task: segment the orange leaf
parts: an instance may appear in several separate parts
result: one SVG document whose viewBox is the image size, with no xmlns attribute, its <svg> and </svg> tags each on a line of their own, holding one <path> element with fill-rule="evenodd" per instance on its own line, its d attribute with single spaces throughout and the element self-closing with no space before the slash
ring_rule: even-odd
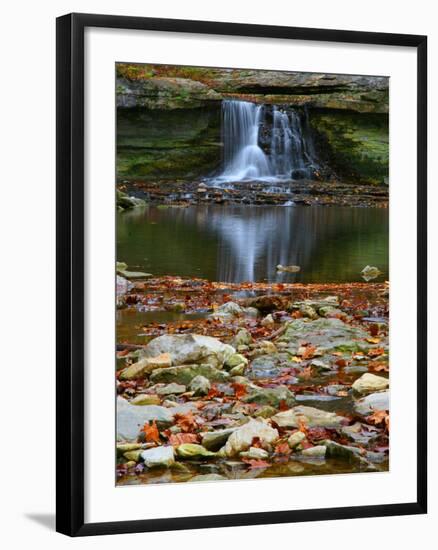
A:
<svg viewBox="0 0 438 550">
<path fill-rule="evenodd" d="M 302 355 L 302 359 L 307 360 L 305 359 L 309 359 L 313 357 L 316 350 L 316 347 L 314 346 L 308 345 L 310 346 L 307 346 L 303 354 Z"/>
<path fill-rule="evenodd" d="M 387 411 L 385 410 L 376 410 L 373 414 L 366 417 L 367 421 L 373 424 L 378 425 L 385 422 L 385 426 L 389 428 L 389 415 Z"/>
<path fill-rule="evenodd" d="M 154 420 L 151 426 L 147 421 L 144 425 L 142 429 L 143 433 L 145 434 L 145 438 L 146 442 L 153 442 L 158 443 L 160 442 L 159 433 L 158 429 L 156 425 L 156 421 Z"/>
<path fill-rule="evenodd" d="M 235 393 L 236 399 L 241 399 L 247 393 L 245 385 L 236 382 L 231 384 L 232 388 L 233 387 Z"/>
<path fill-rule="evenodd" d="M 291 450 L 287 442 L 284 442 L 277 444 L 274 450 L 274 451 L 276 454 L 285 455 L 289 455 L 291 452 Z"/>
<path fill-rule="evenodd" d="M 191 432 L 199 427 L 196 422 L 192 412 L 190 412 L 186 414 L 181 414 L 177 413 L 175 416 L 175 424 L 180 427 L 183 432 Z"/>
<path fill-rule="evenodd" d="M 198 437 L 196 434 L 190 433 L 177 433 L 179 434 L 174 434 L 170 435 L 169 439 L 169 443 L 173 446 L 178 446 L 182 444 L 189 443 L 197 443 L 198 441 Z"/>
</svg>

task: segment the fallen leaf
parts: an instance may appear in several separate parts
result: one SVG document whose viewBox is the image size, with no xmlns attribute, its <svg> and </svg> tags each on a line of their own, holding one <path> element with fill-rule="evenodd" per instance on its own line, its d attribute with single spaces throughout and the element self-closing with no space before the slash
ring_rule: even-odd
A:
<svg viewBox="0 0 438 550">
<path fill-rule="evenodd" d="M 250 469 L 262 468 L 266 468 L 270 466 L 270 463 L 267 462 L 263 460 L 262 460 L 243 458 L 242 461 L 243 462 L 247 464 L 252 468 Z"/>
<path fill-rule="evenodd" d="M 169 438 L 169 443 L 173 446 L 178 446 L 182 444 L 189 443 L 198 443 L 198 438 L 197 434 L 189 433 L 180 433 L 176 434 L 171 434 Z"/>
<path fill-rule="evenodd" d="M 186 414 L 182 414 L 178 413 L 175 416 L 175 424 L 180 427 L 183 432 L 191 432 L 199 427 L 194 417 L 192 411 Z"/>
<path fill-rule="evenodd" d="M 147 421 L 144 425 L 142 429 L 143 433 L 145 434 L 145 438 L 146 442 L 151 442 L 160 443 L 159 431 L 156 425 L 156 421 L 154 420 L 151 426 Z"/>
<path fill-rule="evenodd" d="M 246 386 L 243 384 L 241 384 L 236 382 L 231 384 L 232 388 L 234 389 L 235 395 L 237 399 L 241 399 L 247 393 Z"/>
</svg>

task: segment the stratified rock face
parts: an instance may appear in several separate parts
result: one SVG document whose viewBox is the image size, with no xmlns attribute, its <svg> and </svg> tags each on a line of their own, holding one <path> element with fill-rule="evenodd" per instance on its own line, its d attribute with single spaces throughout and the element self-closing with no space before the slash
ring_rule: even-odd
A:
<svg viewBox="0 0 438 550">
<path fill-rule="evenodd" d="M 221 95 L 202 83 L 191 79 L 179 78 L 152 77 L 134 81 L 120 78 L 116 82 L 117 98 L 117 107 L 127 108 L 140 107 L 151 109 L 159 109 L 170 110 L 184 108 L 192 109 L 207 105 L 213 101 L 221 101 Z"/>
<path fill-rule="evenodd" d="M 381 114 L 363 114 L 323 110 L 325 111 L 310 111 L 309 120 L 315 135 L 315 144 L 319 158 L 325 162 L 336 171 L 338 175 L 348 180 L 360 179 L 360 181 L 375 184 L 388 183 L 389 171 L 389 128 L 387 115 Z"/>
<path fill-rule="evenodd" d="M 192 178 L 211 173 L 219 166 L 221 159 L 221 113 L 220 104 L 212 107 L 184 108 L 172 110 L 163 109 L 135 108 L 129 109 L 121 108 L 117 109 L 117 174 L 119 178 L 154 178 L 161 179 Z"/>
</svg>

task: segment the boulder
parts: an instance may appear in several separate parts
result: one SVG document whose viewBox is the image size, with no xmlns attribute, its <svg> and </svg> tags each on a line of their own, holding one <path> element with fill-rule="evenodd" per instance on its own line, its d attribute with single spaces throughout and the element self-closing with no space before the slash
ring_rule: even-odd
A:
<svg viewBox="0 0 438 550">
<path fill-rule="evenodd" d="M 132 441 L 136 439 L 145 423 L 155 421 L 160 425 L 165 426 L 172 424 L 173 420 L 173 414 L 165 407 L 154 405 L 150 405 L 140 406 L 131 404 L 119 396 L 117 399 L 117 439 L 124 441 Z"/>
<path fill-rule="evenodd" d="M 366 396 L 358 400 L 354 404 L 354 408 L 357 413 L 363 416 L 369 415 L 378 410 L 389 410 L 389 391 L 383 391 L 381 392 L 373 393 Z"/>
<path fill-rule="evenodd" d="M 365 340 L 370 336 L 367 332 L 360 328 L 354 327 L 336 318 L 320 318 L 315 320 L 296 319 L 287 323 L 285 334 L 279 339 L 289 343 L 289 348 L 292 353 L 296 353 L 302 343 L 306 343 L 317 348 L 318 353 L 322 353 L 330 351 L 367 351 L 371 346 Z"/>
<path fill-rule="evenodd" d="M 245 367 L 248 363 L 248 359 L 244 356 L 238 353 L 235 353 L 228 358 L 225 363 L 224 366 L 230 370 L 234 368 L 243 364 Z"/>
<path fill-rule="evenodd" d="M 305 439 L 306 437 L 304 433 L 300 431 L 295 431 L 288 439 L 288 443 L 290 448 L 294 448 L 295 447 Z"/>
<path fill-rule="evenodd" d="M 183 393 L 187 392 L 186 391 L 186 386 L 181 384 L 174 383 L 170 383 L 162 387 L 157 387 L 155 391 L 159 395 L 164 395 L 162 396 L 171 395 L 175 395 Z"/>
<path fill-rule="evenodd" d="M 263 295 L 258 297 L 249 298 L 244 301 L 245 306 L 255 308 L 264 314 L 272 313 L 272 311 L 284 309 L 284 297 L 277 295 Z"/>
<path fill-rule="evenodd" d="M 217 451 L 224 446 L 230 436 L 235 430 L 235 428 L 228 429 L 218 430 L 202 433 L 202 445 L 209 450 L 213 451 Z"/>
<path fill-rule="evenodd" d="M 361 394 L 365 394 L 383 390 L 387 389 L 389 385 L 389 380 L 386 378 L 372 374 L 373 373 L 365 373 L 352 384 L 352 388 L 357 392 Z"/>
<path fill-rule="evenodd" d="M 246 346 L 252 343 L 252 337 L 250 333 L 247 329 L 241 328 L 235 336 L 233 340 L 233 343 L 234 347 L 238 348 L 240 346 Z"/>
<path fill-rule="evenodd" d="M 247 451 L 243 451 L 240 453 L 240 457 L 246 458 L 254 460 L 264 460 L 268 458 L 269 457 L 269 453 L 265 450 L 261 448 L 257 447 L 250 447 Z"/>
<path fill-rule="evenodd" d="M 323 445 L 315 445 L 317 446 L 310 447 L 301 451 L 301 456 L 307 458 L 325 458 L 326 454 L 326 447 Z"/>
<path fill-rule="evenodd" d="M 174 456 L 174 451 L 172 446 L 161 446 L 145 450 L 141 453 L 141 457 L 148 468 L 157 467 L 169 467 L 173 465 L 175 461 Z"/>
<path fill-rule="evenodd" d="M 166 353 L 170 354 L 172 365 L 180 365 L 196 363 L 208 364 L 220 368 L 223 364 L 235 351 L 233 347 L 223 343 L 218 339 L 208 336 L 193 334 L 185 334 L 183 335 L 166 335 L 160 336 L 152 340 L 143 350 L 144 355 L 148 358 L 155 357 L 161 354 Z"/>
<path fill-rule="evenodd" d="M 184 458 L 197 458 L 212 457 L 217 454 L 208 450 L 201 445 L 189 443 L 179 445 L 176 449 L 176 453 L 179 457 Z"/>
<path fill-rule="evenodd" d="M 323 410 L 308 406 L 300 405 L 288 410 L 276 414 L 272 419 L 278 426 L 282 427 L 299 428 L 301 424 L 303 424 L 308 427 L 313 427 L 334 428 L 342 426 L 347 421 L 344 417 L 336 415 L 336 413 L 323 411 Z"/>
<path fill-rule="evenodd" d="M 119 375 L 119 380 L 130 380 L 142 378 L 149 373 L 158 368 L 163 368 L 170 367 L 172 363 L 170 353 L 163 353 L 153 357 L 148 357 L 142 358 L 128 367 L 122 370 Z"/>
<path fill-rule="evenodd" d="M 151 382 L 156 383 L 175 383 L 182 384 L 189 386 L 193 379 L 198 376 L 202 376 L 206 378 L 211 382 L 224 382 L 229 378 L 229 374 L 226 371 L 220 370 L 208 364 L 202 364 L 198 365 L 184 365 L 154 370 L 150 377 Z"/>
<path fill-rule="evenodd" d="M 226 456 L 231 457 L 238 455 L 240 452 L 248 450 L 251 446 L 254 438 L 259 438 L 262 447 L 270 447 L 279 437 L 278 431 L 261 419 L 250 419 L 249 422 L 238 428 L 232 433 L 228 439 L 224 449 Z"/>
<path fill-rule="evenodd" d="M 269 405 L 278 408 L 282 402 L 283 403 L 290 407 L 295 403 L 294 394 L 285 386 L 280 386 L 273 388 L 259 388 L 251 390 L 249 394 L 245 397 L 244 401 L 248 403 L 255 403 L 261 405 Z"/>
<path fill-rule="evenodd" d="M 154 394 L 139 394 L 130 400 L 130 404 L 139 406 L 146 405 L 159 405 L 160 403 L 160 398 L 158 395 Z"/>
<path fill-rule="evenodd" d="M 203 396 L 207 395 L 210 390 L 211 386 L 209 379 L 201 375 L 197 375 L 196 377 L 192 379 L 189 386 L 189 390 L 193 392 L 195 396 Z"/>
</svg>

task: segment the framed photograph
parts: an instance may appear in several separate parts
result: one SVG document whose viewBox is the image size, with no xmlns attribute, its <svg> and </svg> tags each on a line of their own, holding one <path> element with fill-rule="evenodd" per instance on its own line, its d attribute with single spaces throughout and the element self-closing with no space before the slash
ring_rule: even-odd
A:
<svg viewBox="0 0 438 550">
<path fill-rule="evenodd" d="M 70 14 L 57 19 L 57 531 L 71 536 L 186 529 L 426 513 L 426 46 L 425 36 L 82 14 Z"/>
</svg>

